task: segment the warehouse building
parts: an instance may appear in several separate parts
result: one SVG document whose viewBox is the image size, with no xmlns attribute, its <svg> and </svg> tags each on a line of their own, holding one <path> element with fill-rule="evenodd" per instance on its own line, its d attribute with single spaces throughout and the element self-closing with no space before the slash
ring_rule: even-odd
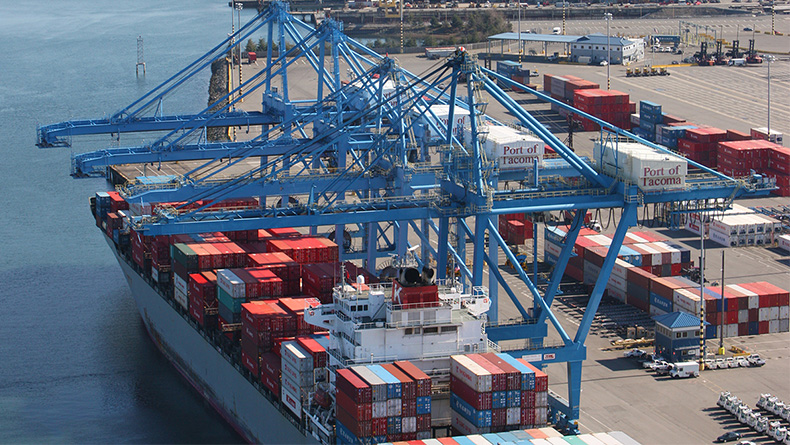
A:
<svg viewBox="0 0 790 445">
<path fill-rule="evenodd" d="M 610 51 L 610 63 L 623 65 L 638 61 L 643 60 L 645 56 L 645 43 L 643 39 L 632 40 L 616 36 L 607 36 L 603 34 L 598 33 L 580 37 L 571 44 L 570 56 L 572 62 L 577 62 L 598 64 L 607 60 L 607 47 Z"/>
</svg>

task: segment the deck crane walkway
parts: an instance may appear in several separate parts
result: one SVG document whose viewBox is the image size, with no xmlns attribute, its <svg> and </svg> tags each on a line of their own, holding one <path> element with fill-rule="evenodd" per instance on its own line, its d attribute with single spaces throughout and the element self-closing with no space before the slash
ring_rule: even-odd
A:
<svg viewBox="0 0 790 445">
<path fill-rule="evenodd" d="M 637 224 L 637 208 L 650 204 L 683 201 L 699 202 L 702 209 L 720 205 L 747 191 L 748 185 L 701 166 L 702 174 L 686 178 L 685 188 L 668 192 L 647 192 L 620 177 L 606 175 L 575 154 L 497 86 L 497 82 L 529 89 L 478 66 L 474 57 L 461 49 L 419 76 L 402 69 L 394 60 L 377 54 L 342 34 L 342 25 L 329 19 L 315 29 L 291 16 L 285 3 L 274 2 L 256 19 L 268 25 L 267 66 L 250 87 L 263 87 L 264 106 L 278 109 L 278 118 L 263 126 L 261 136 L 249 142 L 230 144 L 182 144 L 184 135 L 200 131 L 194 128 L 172 133 L 150 146 L 82 154 L 83 167 L 179 158 L 206 160 L 204 164 L 166 184 L 130 183 L 121 191 L 130 202 L 193 202 L 248 196 L 260 196 L 261 207 L 218 211 L 209 207 L 163 206 L 152 214 L 133 216 L 134 228 L 151 235 L 291 227 L 330 227 L 342 234 L 346 225 L 359 227 L 364 247 L 356 252 L 340 251 L 341 259 L 364 259 L 371 268 L 395 249 L 401 256 L 410 248 L 409 235 L 422 239 L 422 261 L 434 259 L 440 279 L 446 278 L 448 258 L 460 266 L 463 286 L 482 286 L 487 271 L 492 307 L 487 335 L 495 342 L 526 338 L 525 346 L 508 352 L 517 357 L 528 355 L 536 364 L 567 363 L 567 401 L 553 394 L 549 401 L 556 419 L 573 431 L 579 416 L 582 364 L 586 357 L 585 341 L 618 252 L 628 228 Z M 580 325 L 574 334 L 562 328 L 551 306 L 587 209 L 623 208 L 622 215 Z M 483 148 L 487 126 L 501 124 L 484 113 L 490 100 L 517 117 L 520 125 L 544 141 L 561 157 L 566 170 L 575 171 L 572 184 L 541 176 L 530 167 L 523 171 L 519 190 L 501 187 L 501 178 L 513 178 L 513 172 L 500 171 L 498 163 Z M 541 290 L 520 265 L 497 230 L 498 215 L 519 212 L 531 213 L 558 210 L 574 211 L 573 220 L 547 287 Z M 295 59 L 305 60 L 319 75 L 315 99 L 290 100 L 288 68 Z M 601 139 L 639 141 L 660 151 L 665 149 L 535 91 L 537 98 L 554 103 L 602 126 Z M 530 294 L 516 295 L 499 272 L 500 252 L 508 258 Z M 498 301 L 501 288 L 521 315 L 516 321 L 499 322 Z M 260 159 L 260 164 L 243 175 L 222 179 L 219 173 L 250 157 Z M 215 120 L 228 108 L 194 114 L 192 121 Z M 549 323 L 562 340 L 560 345 L 545 345 Z M 273 58 L 271 44 L 278 37 L 280 49 L 293 44 L 288 54 Z M 435 114 L 436 105 L 449 105 L 446 121 Z M 466 132 L 457 126 L 455 116 L 469 115 Z M 350 67 L 352 76 L 342 80 L 340 59 Z M 472 245 L 472 262 L 467 261 L 466 247 Z M 281 90 L 275 91 L 272 82 L 279 79 Z"/>
</svg>

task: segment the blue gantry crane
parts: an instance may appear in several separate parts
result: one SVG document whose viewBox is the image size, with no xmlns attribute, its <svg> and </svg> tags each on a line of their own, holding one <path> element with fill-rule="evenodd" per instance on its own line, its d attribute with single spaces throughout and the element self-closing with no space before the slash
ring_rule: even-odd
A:
<svg viewBox="0 0 790 445">
<path fill-rule="evenodd" d="M 101 150 L 74 156 L 72 173 L 78 176 L 104 174 L 111 165 L 130 163 L 156 164 L 176 160 L 203 160 L 187 173 L 164 181 L 137 180 L 122 186 L 122 192 L 129 202 L 180 202 L 181 206 L 160 208 L 155 214 L 133 216 L 134 228 L 151 235 L 293 227 L 330 227 L 337 235 L 351 230 L 361 246 L 340 248 L 340 260 L 361 259 L 372 269 L 391 253 L 405 254 L 419 238 L 423 262 L 433 257 L 439 278 L 446 278 L 449 262 L 459 267 L 463 286 L 482 286 L 487 273 L 491 304 L 487 336 L 517 358 L 527 355 L 538 364 L 567 363 L 567 401 L 552 392 L 549 402 L 557 420 L 573 431 L 579 416 L 582 364 L 586 357 L 585 341 L 625 234 L 637 221 L 639 207 L 664 203 L 693 202 L 697 211 L 726 203 L 755 187 L 693 163 L 701 172 L 687 177 L 684 189 L 669 191 L 646 191 L 620 177 L 604 174 L 595 163 L 574 153 L 497 85 L 515 86 L 602 126 L 600 138 L 616 147 L 623 140 L 636 141 L 672 156 L 666 149 L 477 65 L 475 58 L 461 48 L 418 76 L 404 69 L 395 60 L 376 53 L 343 34 L 341 24 L 328 18 L 315 28 L 290 15 L 288 5 L 275 1 L 235 34 L 239 43 L 258 30 L 267 34 L 269 45 L 263 70 L 197 114 L 181 116 L 142 115 L 158 105 L 186 79 L 224 55 L 227 40 L 139 100 L 106 120 L 75 121 L 38 128 L 39 146 L 68 145 L 73 135 L 163 130 L 163 136 L 149 145 Z M 621 208 L 623 213 L 577 332 L 568 332 L 560 323 L 551 307 L 587 210 Z M 540 283 L 524 269 L 498 231 L 498 217 L 503 214 L 559 211 L 571 211 L 575 215 L 548 283 Z M 560 158 L 519 170 L 505 170 L 483 149 L 488 125 L 504 125 L 485 112 L 494 105 L 517 119 L 518 127 L 542 139 Z M 261 134 L 245 142 L 211 142 L 204 139 L 207 126 L 260 125 Z M 287 78 L 298 64 L 310 66 L 317 78 L 314 97 L 298 96 Z M 230 210 L 191 205 L 199 200 L 215 201 L 248 196 L 260 197 L 261 207 Z M 505 256 L 529 291 L 528 295 L 516 294 L 500 271 L 500 254 Z M 500 291 L 512 301 L 520 316 L 507 320 L 498 320 Z M 247 112 L 234 108 L 238 101 L 257 92 L 263 97 L 261 111 Z M 547 345 L 549 324 L 561 340 Z M 508 350 L 508 340 L 522 340 L 516 350 Z M 537 230 L 532 263 L 537 264 Z M 243 174 L 227 173 L 248 164 Z M 438 116 L 437 107 L 446 107 L 447 116 Z M 502 187 L 505 180 L 518 187 Z"/>
</svg>

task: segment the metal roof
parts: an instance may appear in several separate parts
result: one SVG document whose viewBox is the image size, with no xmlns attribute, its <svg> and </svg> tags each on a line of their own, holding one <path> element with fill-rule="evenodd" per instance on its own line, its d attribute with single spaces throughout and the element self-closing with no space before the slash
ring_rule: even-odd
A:
<svg viewBox="0 0 790 445">
<path fill-rule="evenodd" d="M 507 33 L 502 33 L 488 37 L 489 40 L 518 40 L 534 42 L 565 43 L 573 43 L 583 36 L 580 36 L 545 34 L 538 34 L 522 32 L 519 40 L 519 33 L 515 32 L 505 32 Z"/>
<path fill-rule="evenodd" d="M 607 45 L 607 37 L 605 34 L 595 33 L 585 36 L 583 36 L 574 41 L 574 43 L 585 43 L 603 45 Z M 633 43 L 633 41 L 629 39 L 624 38 L 615 36 L 609 36 L 610 44 L 624 46 Z"/>
<path fill-rule="evenodd" d="M 671 329 L 676 328 L 696 327 L 700 326 L 700 322 L 699 318 L 684 312 L 674 312 L 654 317 L 655 322 Z M 706 322 L 705 325 L 710 324 Z"/>
</svg>

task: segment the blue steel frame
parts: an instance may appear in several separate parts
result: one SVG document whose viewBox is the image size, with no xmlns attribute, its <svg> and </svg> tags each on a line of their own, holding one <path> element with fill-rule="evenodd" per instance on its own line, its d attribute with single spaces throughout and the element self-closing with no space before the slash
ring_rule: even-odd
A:
<svg viewBox="0 0 790 445">
<path fill-rule="evenodd" d="M 206 206 L 197 209 L 167 208 L 153 216 L 133 218 L 134 227 L 151 235 L 294 227 L 331 226 L 340 235 L 347 225 L 358 227 L 364 248 L 355 252 L 341 250 L 341 259 L 363 259 L 370 266 L 394 252 L 406 254 L 410 231 L 422 241 L 422 260 L 434 257 L 439 278 L 446 278 L 449 258 L 459 266 L 463 286 L 480 286 L 487 271 L 492 302 L 487 333 L 494 342 L 529 338 L 529 348 L 507 352 L 517 357 L 528 355 L 538 365 L 559 362 L 567 363 L 568 401 L 552 394 L 551 408 L 573 424 L 579 417 L 582 364 L 586 357 L 585 341 L 625 234 L 637 221 L 637 208 L 645 204 L 690 200 L 731 199 L 745 191 L 744 184 L 701 166 L 706 176 L 689 180 L 686 190 L 648 193 L 596 170 L 590 162 L 579 157 L 496 85 L 519 86 L 544 101 L 555 104 L 602 126 L 601 139 L 614 135 L 627 137 L 659 150 L 667 150 L 477 65 L 473 57 L 461 50 L 422 76 L 416 76 L 342 34 L 342 25 L 329 19 L 315 29 L 291 16 L 285 3 L 271 2 L 268 9 L 235 34 L 242 40 L 266 24 L 269 44 L 265 69 L 239 87 L 247 94 L 262 86 L 264 99 L 261 113 L 242 113 L 232 108 L 238 98 L 234 91 L 197 114 L 158 120 L 140 115 L 173 91 L 195 68 L 208 66 L 228 40 L 107 121 L 74 121 L 38 128 L 41 145 L 58 144 L 65 135 L 160 129 L 172 131 L 149 146 L 102 150 L 75 156 L 77 174 L 102 173 L 110 164 L 201 159 L 206 163 L 168 185 L 128 184 L 122 191 L 131 202 L 191 202 L 260 195 L 263 204 L 260 208 L 217 211 Z M 578 187 L 561 186 L 547 180 L 541 172 L 524 172 L 525 181 L 520 190 L 499 190 L 498 165 L 485 157 L 480 144 L 482 125 L 498 124 L 481 112 L 485 105 L 477 99 L 483 91 L 500 104 L 528 130 L 542 139 L 565 161 L 564 169 L 579 177 Z M 586 210 L 619 207 L 624 211 L 577 332 L 565 332 L 551 308 Z M 546 290 L 540 291 L 496 229 L 499 215 L 521 212 L 532 213 L 561 210 L 576 212 Z M 262 126 L 262 135 L 250 141 L 229 143 L 187 142 L 207 126 L 237 125 L 241 121 Z M 288 67 L 298 60 L 306 60 L 319 76 L 315 100 L 289 100 Z M 500 250 L 529 289 L 528 299 L 515 293 L 499 271 Z M 218 172 L 251 157 L 260 157 L 260 166 L 230 180 L 217 180 Z M 499 322 L 498 291 L 500 286 L 521 315 L 519 319 Z M 459 141 L 454 120 L 456 109 L 470 113 L 471 141 Z M 439 120 L 431 107 L 437 104 L 451 104 L 447 126 Z M 545 345 L 549 322 L 562 341 L 559 345 Z M 354 75 L 349 82 L 341 81 L 340 60 L 349 66 Z M 293 42 L 291 49 L 274 58 L 271 44 L 278 37 L 280 49 Z M 432 142 L 414 136 L 416 129 L 440 135 Z M 428 147 L 440 153 L 440 162 L 425 162 Z M 215 173 L 199 177 L 195 173 L 213 164 Z M 466 242 L 473 243 L 471 268 L 467 263 Z M 270 82 L 279 75 L 283 90 L 274 91 Z M 281 205 L 267 205 L 265 197 L 282 197 Z M 298 204 L 291 204 L 289 197 L 299 197 Z M 214 108 L 225 99 L 228 106 Z M 228 160 L 216 169 L 218 159 Z M 531 311 L 524 305 L 532 300 Z"/>
</svg>

